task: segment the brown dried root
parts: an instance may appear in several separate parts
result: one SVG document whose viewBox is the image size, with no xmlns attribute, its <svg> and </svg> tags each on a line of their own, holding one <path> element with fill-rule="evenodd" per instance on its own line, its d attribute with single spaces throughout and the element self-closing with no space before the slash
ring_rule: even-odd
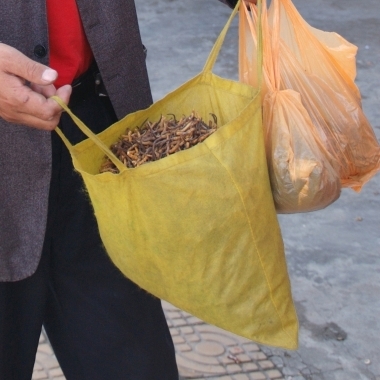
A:
<svg viewBox="0 0 380 380">
<path fill-rule="evenodd" d="M 210 114 L 214 119 L 207 124 L 193 111 L 190 116 L 177 120 L 173 114 L 171 118 L 162 117 L 156 122 L 145 121 L 143 126 L 134 130 L 126 130 L 125 134 L 119 137 L 118 141 L 110 147 L 111 150 L 127 168 L 134 168 L 148 162 L 155 161 L 179 151 L 189 148 L 203 141 L 214 132 L 217 130 L 217 118 L 214 114 Z M 101 166 L 100 173 L 107 172 L 117 173 L 119 172 L 115 165 L 106 157 L 104 162 Z"/>
</svg>

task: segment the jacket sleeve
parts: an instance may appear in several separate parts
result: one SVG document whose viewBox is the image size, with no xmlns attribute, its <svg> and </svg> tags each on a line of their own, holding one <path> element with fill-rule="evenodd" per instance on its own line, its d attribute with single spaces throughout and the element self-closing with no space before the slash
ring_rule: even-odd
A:
<svg viewBox="0 0 380 380">
<path fill-rule="evenodd" d="M 232 8 L 234 8 L 238 0 L 218 0 L 226 4 Z"/>
</svg>

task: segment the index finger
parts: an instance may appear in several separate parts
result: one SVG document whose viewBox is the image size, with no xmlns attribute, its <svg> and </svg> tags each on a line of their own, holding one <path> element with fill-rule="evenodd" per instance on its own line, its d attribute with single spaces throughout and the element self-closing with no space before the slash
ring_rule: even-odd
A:
<svg viewBox="0 0 380 380">
<path fill-rule="evenodd" d="M 41 120 L 46 121 L 50 120 L 62 112 L 62 108 L 54 101 L 34 91 L 30 87 L 24 86 L 19 88 L 19 92 L 16 96 L 18 103 L 17 111 L 20 113 L 27 114 Z"/>
</svg>

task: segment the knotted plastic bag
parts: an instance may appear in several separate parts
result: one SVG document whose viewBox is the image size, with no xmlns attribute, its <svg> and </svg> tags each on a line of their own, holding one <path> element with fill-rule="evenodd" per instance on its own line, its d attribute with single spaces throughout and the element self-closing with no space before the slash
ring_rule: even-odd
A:
<svg viewBox="0 0 380 380">
<path fill-rule="evenodd" d="M 330 163 L 331 157 L 324 147 L 313 124 L 301 101 L 300 94 L 292 90 L 280 90 L 279 63 L 279 38 L 277 30 L 270 32 L 266 17 L 266 8 L 264 3 L 263 20 L 264 62 L 265 94 L 263 104 L 263 120 L 267 158 L 272 190 L 277 212 L 286 213 L 313 211 L 324 208 L 336 200 L 340 194 L 340 181 L 337 173 Z M 257 17 L 253 8 L 250 13 L 244 3 L 240 11 L 240 71 L 242 80 L 249 82 L 249 78 L 244 78 L 244 74 L 249 70 L 248 66 L 255 67 L 249 62 L 252 55 L 252 47 L 257 41 L 256 31 L 253 24 Z M 275 16 L 280 17 L 278 8 Z"/>
</svg>

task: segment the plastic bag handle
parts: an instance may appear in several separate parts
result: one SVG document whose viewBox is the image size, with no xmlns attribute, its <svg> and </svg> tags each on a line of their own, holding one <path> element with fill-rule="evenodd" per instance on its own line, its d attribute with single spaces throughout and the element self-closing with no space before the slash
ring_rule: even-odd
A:
<svg viewBox="0 0 380 380">
<path fill-rule="evenodd" d="M 216 41 L 211 51 L 202 72 L 211 72 L 214 66 L 220 51 L 229 28 L 234 18 L 238 12 L 240 5 L 243 0 L 239 0 L 236 5 L 227 22 Z M 261 16 L 262 12 L 262 0 L 258 0 L 257 3 L 258 14 L 257 29 L 258 42 L 257 51 L 257 71 L 259 87 L 261 88 L 262 79 L 263 63 L 263 55 L 262 32 L 262 20 Z"/>
<path fill-rule="evenodd" d="M 96 144 L 99 148 L 112 162 L 116 166 L 120 173 L 127 170 L 126 166 L 121 162 L 103 142 L 77 117 L 72 113 L 68 106 L 64 103 L 62 99 L 57 96 L 52 96 L 51 99 L 55 100 L 69 115 L 78 127 L 90 140 Z M 59 127 L 56 127 L 55 130 L 71 153 L 74 149 L 73 146 L 63 133 Z"/>
</svg>

